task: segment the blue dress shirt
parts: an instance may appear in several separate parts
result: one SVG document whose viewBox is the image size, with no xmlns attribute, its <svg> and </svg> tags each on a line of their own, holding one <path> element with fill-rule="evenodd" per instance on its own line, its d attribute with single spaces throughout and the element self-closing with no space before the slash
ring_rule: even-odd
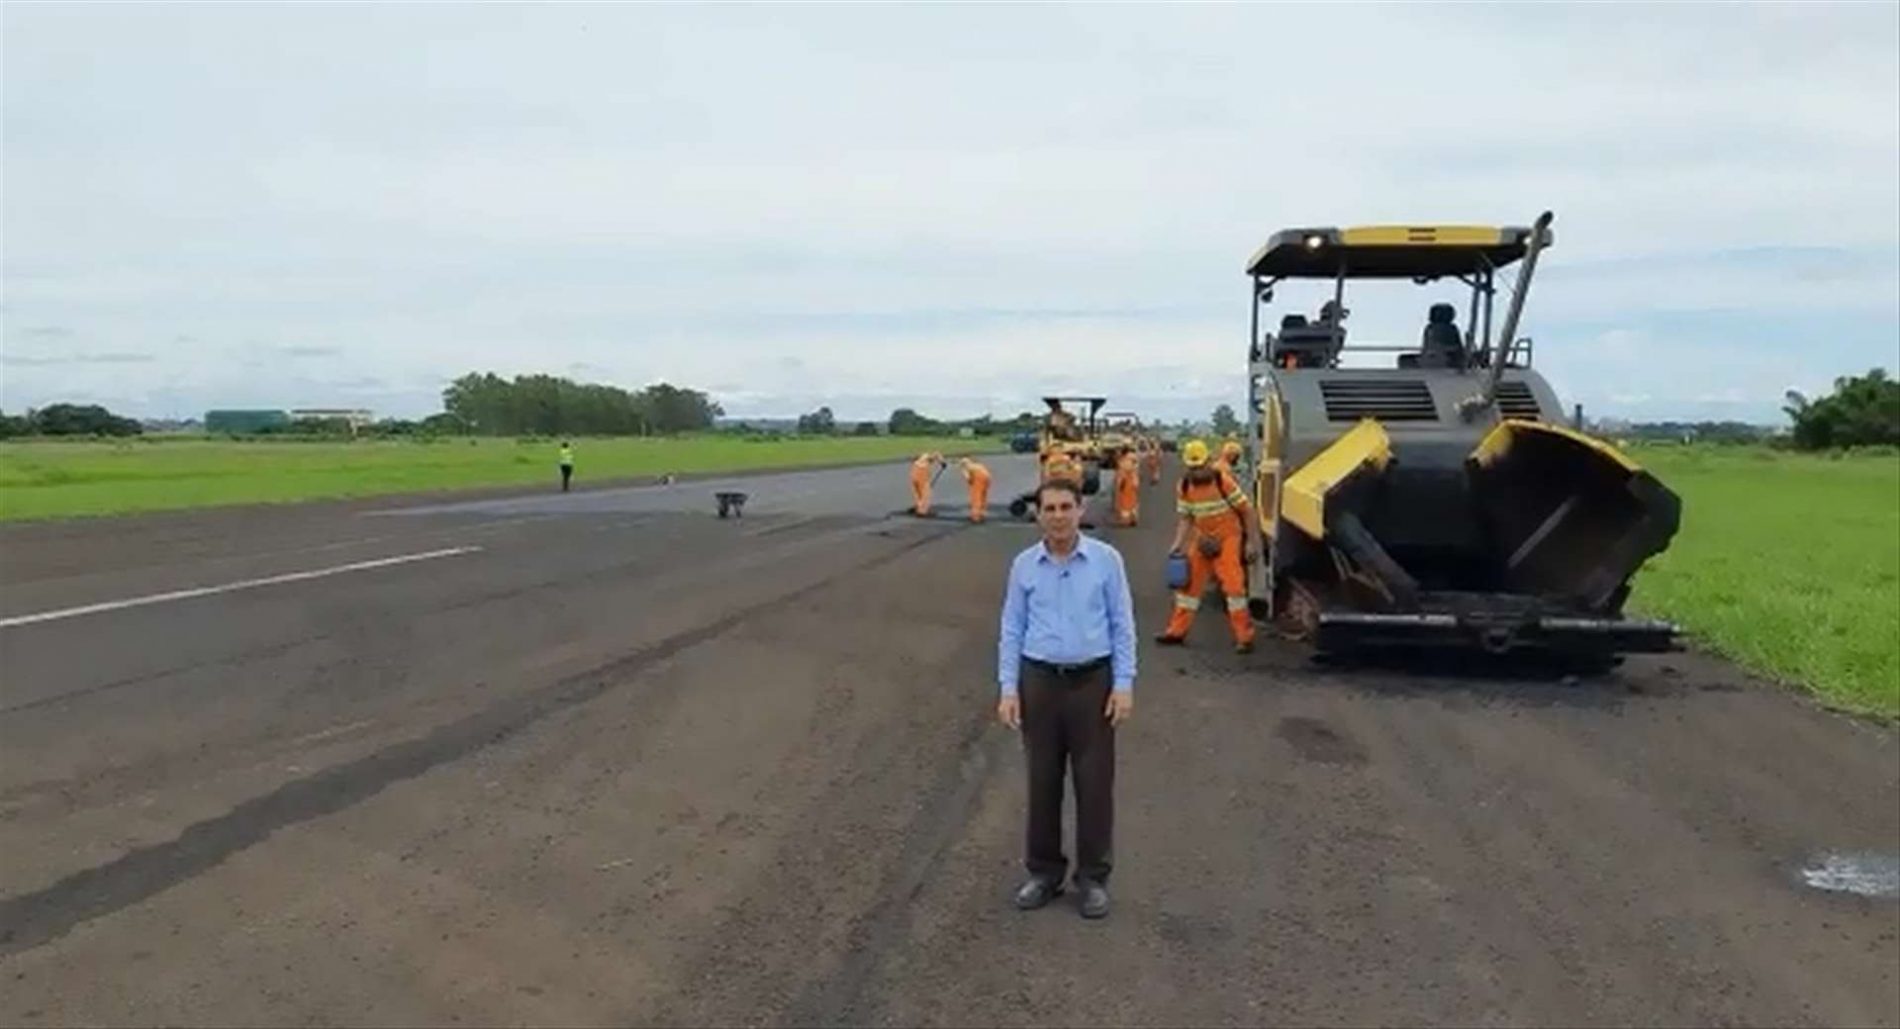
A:
<svg viewBox="0 0 1900 1029">
<path fill-rule="evenodd" d="M 1016 556 L 1009 573 L 1001 618 L 998 675 L 1002 697 L 1017 695 L 1022 659 L 1026 657 L 1054 663 L 1075 664 L 1110 656 L 1114 691 L 1131 692 L 1136 672 L 1135 627 L 1130 589 L 1123 559 L 1113 547 L 1084 535 L 1067 559 L 1057 558 L 1040 542 Z"/>
</svg>

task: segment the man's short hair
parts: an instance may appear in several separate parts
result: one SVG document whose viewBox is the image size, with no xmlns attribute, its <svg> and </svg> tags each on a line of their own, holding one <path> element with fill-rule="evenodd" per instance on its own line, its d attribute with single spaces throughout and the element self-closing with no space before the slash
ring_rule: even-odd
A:
<svg viewBox="0 0 1900 1029">
<path fill-rule="evenodd" d="M 1044 501 L 1044 497 L 1047 492 L 1052 490 L 1068 492 L 1079 507 L 1082 503 L 1083 495 L 1081 485 L 1066 477 L 1055 477 L 1043 481 L 1038 487 L 1035 494 L 1036 505 L 1040 508 Z"/>
</svg>

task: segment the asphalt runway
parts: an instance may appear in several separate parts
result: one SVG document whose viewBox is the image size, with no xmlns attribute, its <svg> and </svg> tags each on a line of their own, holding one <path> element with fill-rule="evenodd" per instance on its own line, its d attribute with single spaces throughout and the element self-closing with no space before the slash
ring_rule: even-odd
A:
<svg viewBox="0 0 1900 1029">
<path fill-rule="evenodd" d="M 1210 605 L 1185 650 L 1151 647 L 1169 604 L 1160 574 L 1171 509 L 1165 490 L 1144 490 L 1142 527 L 1098 530 L 1128 558 L 1143 636 L 1136 716 L 1120 738 L 1114 914 L 1089 924 L 1065 901 L 1026 915 L 1007 904 L 1018 875 L 1023 789 L 1019 744 L 993 721 L 995 622 L 1004 565 L 1035 531 L 1005 518 L 968 526 L 954 469 L 939 482 L 940 517 L 910 518 L 905 466 L 732 477 L 752 497 L 743 519 L 715 519 L 711 494 L 724 481 L 306 505 L 0 527 L 0 1021 L 9 1024 L 1197 1024 L 1892 1025 L 1900 1023 L 1900 903 L 1887 893 L 1900 845 L 1900 751 L 1893 731 L 1831 714 L 1695 653 L 1632 661 L 1614 674 L 1577 681 L 1490 666 L 1320 668 L 1279 643 L 1234 656 Z M 1034 474 L 1026 458 L 998 458 L 997 507 Z"/>
</svg>

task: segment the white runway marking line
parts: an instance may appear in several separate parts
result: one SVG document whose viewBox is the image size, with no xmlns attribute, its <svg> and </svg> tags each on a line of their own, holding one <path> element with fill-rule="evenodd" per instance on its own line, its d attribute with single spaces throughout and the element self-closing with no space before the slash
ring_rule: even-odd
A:
<svg viewBox="0 0 1900 1029">
<path fill-rule="evenodd" d="M 478 546 L 467 546 L 351 563 L 322 569 L 291 573 L 212 586 L 194 588 L 0 619 L 0 628 L 8 628 L 159 603 L 244 590 L 266 586 L 314 579 L 478 552 L 484 549 Z"/>
</svg>

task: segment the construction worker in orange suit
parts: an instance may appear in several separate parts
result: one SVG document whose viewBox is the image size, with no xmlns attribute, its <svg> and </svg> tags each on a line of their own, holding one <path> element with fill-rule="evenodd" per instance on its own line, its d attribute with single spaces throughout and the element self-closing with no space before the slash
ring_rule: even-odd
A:
<svg viewBox="0 0 1900 1029">
<path fill-rule="evenodd" d="M 919 455 L 913 462 L 910 472 L 910 482 L 914 500 L 913 513 L 920 517 L 926 517 L 930 514 L 931 492 L 931 481 L 934 470 L 942 463 L 942 457 L 932 452 L 926 452 Z"/>
<path fill-rule="evenodd" d="M 1221 444 L 1219 464 L 1231 474 L 1238 476 L 1240 465 L 1244 456 L 1244 448 L 1238 440 L 1230 436 Z"/>
<path fill-rule="evenodd" d="M 1179 522 L 1170 553 L 1184 553 L 1189 561 L 1189 580 L 1185 588 L 1176 593 L 1171 618 L 1156 641 L 1164 645 L 1184 644 L 1210 579 L 1217 581 L 1225 598 L 1227 617 L 1239 653 L 1253 650 L 1254 628 L 1248 606 L 1246 575 L 1243 556 L 1253 515 L 1251 505 L 1233 476 L 1211 462 L 1208 446 L 1201 440 L 1190 440 L 1182 446 L 1182 459 L 1186 469 L 1176 496 Z"/>
<path fill-rule="evenodd" d="M 961 458 L 960 467 L 969 489 L 969 520 L 974 523 L 982 523 L 986 518 L 989 490 L 991 482 L 991 473 L 984 465 L 970 457 Z"/>
<path fill-rule="evenodd" d="M 1132 448 L 1123 451 L 1117 461 L 1115 480 L 1115 507 L 1117 523 L 1123 526 L 1135 526 L 1138 521 L 1140 473 L 1139 460 Z"/>
<path fill-rule="evenodd" d="M 1144 442 L 1145 459 L 1148 475 L 1150 485 L 1158 485 L 1160 481 L 1161 467 L 1161 447 L 1158 439 L 1150 438 Z"/>
</svg>

